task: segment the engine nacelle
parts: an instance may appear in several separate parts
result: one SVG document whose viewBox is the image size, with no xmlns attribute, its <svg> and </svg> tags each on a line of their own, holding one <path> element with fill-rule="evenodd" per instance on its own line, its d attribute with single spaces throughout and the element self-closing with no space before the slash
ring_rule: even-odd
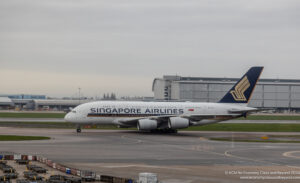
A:
<svg viewBox="0 0 300 183">
<path fill-rule="evenodd" d="M 168 127 L 171 129 L 178 129 L 185 128 L 189 127 L 189 120 L 184 118 L 178 117 L 170 117 L 168 123 Z"/>
<path fill-rule="evenodd" d="M 137 126 L 138 130 L 150 130 L 157 129 L 157 122 L 156 120 L 144 119 L 140 119 L 142 120 L 138 120 Z"/>
</svg>

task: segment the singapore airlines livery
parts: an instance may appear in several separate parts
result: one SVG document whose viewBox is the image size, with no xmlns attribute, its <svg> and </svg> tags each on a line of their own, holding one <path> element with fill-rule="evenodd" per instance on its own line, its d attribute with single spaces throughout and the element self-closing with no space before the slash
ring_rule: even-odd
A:
<svg viewBox="0 0 300 183">
<path fill-rule="evenodd" d="M 104 124 L 117 125 L 124 128 L 131 127 L 136 127 L 141 131 L 152 131 L 175 132 L 179 129 L 188 128 L 186 127 L 193 126 L 204 125 L 241 117 L 246 117 L 249 113 L 259 111 L 255 108 L 247 107 L 248 104 L 257 82 L 263 70 L 263 67 L 252 67 L 249 70 L 218 103 L 204 103 L 182 102 L 137 102 L 115 101 L 100 101 L 81 104 L 75 108 L 65 116 L 65 121 L 77 124 L 77 132 L 81 132 L 80 125 L 91 124 Z"/>
</svg>

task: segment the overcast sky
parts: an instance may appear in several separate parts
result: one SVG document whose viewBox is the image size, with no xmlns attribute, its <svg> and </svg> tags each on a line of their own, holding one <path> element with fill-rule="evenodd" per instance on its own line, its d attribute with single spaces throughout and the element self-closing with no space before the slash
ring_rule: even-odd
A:
<svg viewBox="0 0 300 183">
<path fill-rule="evenodd" d="M 262 78 L 279 78 L 300 79 L 300 0 L 166 0 L 0 0 L 0 93 L 5 94 L 17 93 L 40 94 L 57 97 L 66 96 L 76 96 L 80 86 L 84 95 L 93 97 L 108 92 L 114 92 L 118 95 L 141 96 L 152 96 L 151 86 L 154 78 L 169 75 L 212 77 L 239 77 L 247 71 L 249 67 L 257 65 L 266 66 Z"/>
</svg>

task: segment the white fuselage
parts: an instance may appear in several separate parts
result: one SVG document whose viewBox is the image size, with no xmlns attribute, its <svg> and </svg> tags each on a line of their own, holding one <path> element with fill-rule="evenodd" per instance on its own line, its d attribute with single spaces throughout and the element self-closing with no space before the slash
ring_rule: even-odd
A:
<svg viewBox="0 0 300 183">
<path fill-rule="evenodd" d="M 65 120 L 69 122 L 81 124 L 111 124 L 120 125 L 120 121 L 124 121 L 132 119 L 136 119 L 145 117 L 166 116 L 175 116 L 198 115 L 219 115 L 230 114 L 229 110 L 241 110 L 254 109 L 245 106 L 245 105 L 234 104 L 214 103 L 204 103 L 182 102 L 136 102 L 114 101 L 98 101 L 96 102 L 92 102 L 79 105 L 70 112 L 65 116 Z M 220 119 L 209 122 L 216 122 L 220 121 L 227 120 L 228 119 Z M 201 123 L 207 123 L 204 119 Z"/>
</svg>

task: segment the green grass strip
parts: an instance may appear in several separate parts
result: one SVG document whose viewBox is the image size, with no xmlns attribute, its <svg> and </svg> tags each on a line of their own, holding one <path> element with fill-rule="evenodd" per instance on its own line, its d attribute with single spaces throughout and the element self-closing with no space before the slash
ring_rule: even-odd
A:
<svg viewBox="0 0 300 183">
<path fill-rule="evenodd" d="M 203 126 L 195 126 L 184 129 L 181 129 L 181 131 L 223 131 L 244 132 L 300 132 L 300 124 L 264 124 L 258 124 L 244 123 L 239 124 L 233 123 L 220 123 L 216 124 L 212 124 Z M 76 124 L 74 124 L 66 122 L 0 122 L 0 126 L 22 127 L 35 128 L 76 128 Z M 108 129 L 115 130 L 113 129 L 122 130 L 134 130 L 137 128 L 117 128 L 116 126 L 112 125 L 83 125 L 82 128 L 89 126 L 88 130 L 89 129 Z"/>
<path fill-rule="evenodd" d="M 65 113 L 30 113 L 14 112 L 2 112 L 4 113 L 0 113 L 0 117 L 3 118 L 65 118 L 63 117 L 67 114 Z"/>
<path fill-rule="evenodd" d="M 213 124 L 202 126 L 198 126 L 190 127 L 186 129 L 183 130 L 188 131 L 231 131 L 250 132 L 300 132 L 300 124 L 248 124 L 250 123 L 240 124 L 227 123 L 225 124 L 220 123 L 218 124 Z"/>
<path fill-rule="evenodd" d="M 246 118 L 242 117 L 243 118 L 239 118 L 236 120 L 300 120 L 300 116 L 290 115 L 250 115 Z"/>
<path fill-rule="evenodd" d="M 72 126 L 76 126 L 75 124 L 68 122 L 42 122 L 34 121 L 32 122 L 28 121 L 24 122 L 20 122 L 16 121 L 17 122 L 11 121 L 6 121 L 8 122 L 2 121 L 1 120 L 0 125 L 24 125 L 22 124 L 27 125 L 36 125 L 34 124 L 39 125 L 55 125 L 68 126 L 66 125 Z"/>
<path fill-rule="evenodd" d="M 225 141 L 230 142 L 228 141 L 232 142 L 230 141 L 237 142 L 252 142 L 267 143 L 300 143 L 300 141 L 284 140 L 254 140 L 240 139 L 236 139 L 232 140 L 231 138 L 210 138 L 210 140 L 221 141 Z"/>
<path fill-rule="evenodd" d="M 67 122 L 0 122 L 0 126 L 10 127 L 14 127 L 31 128 L 75 128 L 76 126 L 77 125 Z"/>
<path fill-rule="evenodd" d="M 66 122 L 0 122 L 0 126 L 11 127 L 33 128 L 52 128 L 57 129 L 61 128 L 66 129 L 75 129 L 77 125 L 72 123 Z M 117 130 L 133 130 L 137 128 L 119 128 L 115 125 L 81 125 L 82 129 L 98 129 Z"/>
<path fill-rule="evenodd" d="M 34 140 L 49 140 L 50 138 L 51 137 L 37 136 L 23 136 L 7 135 L 0 135 L 0 141 L 19 141 Z"/>
<path fill-rule="evenodd" d="M 50 113 L 44 112 L 40 113 L 28 112 L 0 112 L 0 118 L 65 118 L 63 117 L 67 114 L 65 113 Z M 295 115 L 251 115 L 246 118 L 239 118 L 236 120 L 300 120 L 300 114 L 299 116 Z"/>
<path fill-rule="evenodd" d="M 37 113 L 31 112 L 0 112 L 0 118 L 65 118 L 63 117 L 67 114 L 65 113 L 53 113 L 41 112 L 42 113 L 35 112 Z M 251 115 L 246 118 L 239 118 L 236 120 L 300 120 L 300 114 L 299 116 L 297 115 Z"/>
</svg>

